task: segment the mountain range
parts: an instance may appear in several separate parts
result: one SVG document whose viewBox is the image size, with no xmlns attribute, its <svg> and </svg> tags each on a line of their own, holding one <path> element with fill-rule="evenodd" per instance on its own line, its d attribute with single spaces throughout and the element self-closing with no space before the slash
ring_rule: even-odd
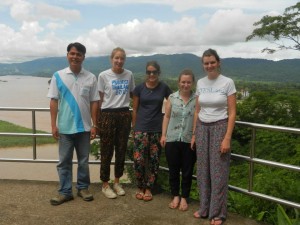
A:
<svg viewBox="0 0 300 225">
<path fill-rule="evenodd" d="M 229 58 L 221 59 L 221 73 L 234 79 L 234 80 L 247 81 L 287 82 L 290 83 L 300 83 L 300 59 L 289 59 L 277 61 L 261 59 Z M 143 76 L 145 73 L 145 66 L 148 61 L 155 60 L 160 64 L 162 72 L 162 76 L 167 77 L 177 77 L 182 70 L 186 68 L 191 68 L 197 77 L 198 78 L 204 76 L 204 72 L 202 68 L 200 57 L 192 54 L 177 54 L 169 55 L 158 54 L 150 56 L 127 57 L 125 65 L 125 68 L 131 70 L 135 76 Z M 0 62 L 0 75 L 26 75 L 47 77 L 51 77 L 54 72 L 68 66 L 68 63 L 66 57 L 52 57 L 50 58 L 42 58 L 27 62 L 6 64 Z M 109 56 L 102 56 L 98 57 L 87 57 L 84 62 L 84 67 L 96 75 L 100 72 L 111 67 Z"/>
</svg>

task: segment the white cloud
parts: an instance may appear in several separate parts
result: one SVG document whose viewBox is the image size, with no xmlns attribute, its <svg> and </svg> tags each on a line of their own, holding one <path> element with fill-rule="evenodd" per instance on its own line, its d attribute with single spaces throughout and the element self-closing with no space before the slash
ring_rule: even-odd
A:
<svg viewBox="0 0 300 225">
<path fill-rule="evenodd" d="M 15 62 L 34 59 L 41 57 L 60 56 L 66 52 L 61 50 L 65 48 L 66 43 L 65 42 L 50 34 L 42 39 L 37 38 L 39 37 L 36 35 L 44 29 L 39 26 L 38 22 L 23 22 L 20 31 L 16 31 L 6 25 L 0 24 L 0 43 L 2 51 L 0 53 L 0 58 L 1 62 Z"/>
<path fill-rule="evenodd" d="M 36 6 L 37 16 L 40 18 L 44 18 L 53 20 L 58 21 L 56 20 L 69 21 L 75 21 L 80 19 L 81 17 L 80 13 L 78 10 L 64 9 L 64 8 L 51 5 L 43 3 L 38 3 Z"/>
<path fill-rule="evenodd" d="M 180 20 L 172 23 L 157 21 L 153 19 L 147 19 L 143 21 L 135 20 L 125 23 L 117 25 L 111 25 L 99 30 L 94 30 L 85 37 L 80 38 L 81 42 L 87 43 L 87 47 L 91 53 L 96 55 L 109 54 L 112 48 L 116 46 L 120 46 L 126 49 L 129 54 L 140 54 L 138 53 L 150 54 L 158 52 L 163 53 L 175 53 L 180 48 L 182 53 L 186 50 L 190 49 L 190 46 L 198 46 L 200 33 L 197 27 L 196 21 L 192 18 L 185 17 Z"/>
<path fill-rule="evenodd" d="M 258 18 L 255 16 L 245 14 L 242 10 L 238 9 L 234 9 L 232 10 L 219 10 L 214 13 L 211 17 L 209 21 L 205 26 L 203 30 L 203 41 L 208 44 L 221 45 L 228 45 L 233 44 L 237 42 L 245 42 L 246 37 L 250 35 L 254 29 L 253 24 Z"/>
<path fill-rule="evenodd" d="M 63 22 L 50 22 L 45 26 L 51 30 L 62 29 L 70 24 L 66 21 L 61 21 Z"/>
<path fill-rule="evenodd" d="M 102 4 L 139 4 L 143 3 L 168 5 L 177 11 L 207 7 L 216 7 L 222 5 L 221 9 L 207 10 L 205 14 L 199 14 L 197 18 L 177 13 L 176 17 L 181 19 L 170 21 L 163 21 L 153 18 L 143 19 L 135 18 L 119 23 L 114 23 L 113 17 L 110 25 L 98 28 L 96 23 L 91 25 L 92 18 L 87 26 L 92 27 L 89 31 L 83 27 L 85 18 L 81 16 L 78 5 L 78 10 L 71 9 L 76 3 L 66 0 L 59 6 L 50 5 L 55 1 L 45 4 L 46 0 L 41 1 L 29 0 L 2 0 L 0 4 L 0 8 L 6 15 L 10 11 L 11 17 L 6 25 L 0 19 L 0 46 L 2 50 L 0 54 L 0 62 L 7 62 L 28 60 L 41 57 L 65 56 L 67 43 L 75 41 L 81 42 L 87 46 L 87 56 L 109 55 L 112 49 L 117 46 L 124 47 L 128 55 L 149 55 L 159 53 L 163 54 L 192 53 L 199 55 L 208 48 L 215 48 L 222 57 L 265 58 L 269 59 L 292 58 L 299 58 L 299 51 L 281 51 L 272 55 L 260 52 L 264 47 L 271 47 L 271 43 L 256 38 L 246 43 L 245 38 L 253 32 L 253 23 L 259 20 L 263 15 L 281 13 L 288 3 L 282 7 L 282 3 L 271 4 L 272 0 L 257 1 L 259 0 L 246 1 L 234 0 L 230 1 L 220 0 L 212 0 L 208 2 L 203 0 L 121 0 L 117 1 L 105 0 L 77 0 L 84 4 L 91 2 Z M 258 6 L 267 10 L 266 2 L 273 6 L 269 12 L 249 10 Z M 76 29 L 76 36 L 68 28 Z M 82 29 L 81 36 L 77 35 Z M 68 8 L 62 8 L 66 4 Z M 82 20 L 79 26 L 78 20 Z M 63 32 L 60 35 L 58 29 Z M 13 24 L 12 20 L 18 21 Z M 69 37 L 65 39 L 62 35 Z"/>
<path fill-rule="evenodd" d="M 253 0 L 249 1 L 243 0 L 209 0 L 211 1 L 203 0 L 120 0 L 116 1 L 106 0 L 77 0 L 78 3 L 83 4 L 89 4 L 94 3 L 92 4 L 114 5 L 114 6 L 118 5 L 141 4 L 151 4 L 164 5 L 168 5 L 178 12 L 193 9 L 206 7 L 207 8 L 218 8 L 229 9 L 236 8 L 256 10 L 262 11 L 263 10 L 267 10 L 270 6 L 277 7 L 273 9 L 281 11 L 288 5 L 293 5 L 298 2 L 294 0 L 276 1 L 276 4 L 274 4 L 274 0 Z"/>
<path fill-rule="evenodd" d="M 26 1 L 22 0 L 18 0 L 14 2 L 13 2 L 11 6 L 10 12 L 12 17 L 13 18 L 17 21 L 29 20 L 33 20 L 31 11 L 34 9 L 33 5 Z"/>
<path fill-rule="evenodd" d="M 81 19 L 80 11 L 71 9 L 65 9 L 61 7 L 55 6 L 49 4 L 43 3 L 38 3 L 34 4 L 29 1 L 25 0 L 8 0 L 0 3 L 0 5 L 8 6 L 10 7 L 10 11 L 11 17 L 15 20 L 20 22 L 25 21 L 38 21 L 42 19 L 46 19 L 54 21 L 75 21 Z"/>
</svg>

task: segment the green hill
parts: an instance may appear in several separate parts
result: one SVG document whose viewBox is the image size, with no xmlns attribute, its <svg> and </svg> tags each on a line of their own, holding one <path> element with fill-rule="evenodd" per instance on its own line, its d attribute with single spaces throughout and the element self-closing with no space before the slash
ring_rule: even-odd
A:
<svg viewBox="0 0 300 225">
<path fill-rule="evenodd" d="M 300 59 L 291 59 L 276 61 L 261 59 L 228 58 L 226 58 L 221 60 L 222 73 L 236 80 L 255 81 L 281 82 L 300 83 Z M 144 75 L 146 62 L 152 60 L 157 60 L 161 66 L 162 76 L 169 77 L 177 77 L 181 70 L 188 68 L 192 69 L 198 78 L 204 76 L 199 56 L 191 54 L 179 54 L 169 55 L 157 54 L 150 56 L 127 57 L 125 67 L 133 72 L 136 76 L 140 76 Z M 68 65 L 66 57 L 53 57 L 51 58 L 44 58 L 26 62 L 20 63 L 4 64 L 0 64 L 0 75 L 27 75 L 51 77 L 54 72 L 63 68 Z M 100 57 L 90 57 L 85 59 L 84 67 L 92 72 L 96 75 L 98 75 L 100 71 L 110 68 L 110 61 L 108 56 L 102 56 Z"/>
</svg>

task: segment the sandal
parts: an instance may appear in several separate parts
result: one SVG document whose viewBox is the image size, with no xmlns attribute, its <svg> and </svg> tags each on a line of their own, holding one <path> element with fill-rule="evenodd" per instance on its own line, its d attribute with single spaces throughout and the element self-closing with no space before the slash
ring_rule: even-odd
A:
<svg viewBox="0 0 300 225">
<path fill-rule="evenodd" d="M 143 200 L 146 201 L 151 201 L 153 198 L 151 193 L 145 193 L 143 197 Z"/>
<path fill-rule="evenodd" d="M 174 199 L 169 203 L 169 207 L 170 209 L 174 209 L 178 208 L 180 203 L 180 199 L 178 197 L 178 202 L 174 200 L 176 199 Z"/>
<path fill-rule="evenodd" d="M 196 211 L 195 211 L 193 215 L 195 217 L 193 218 L 202 219 L 207 219 L 208 217 L 208 215 L 204 216 L 201 215 L 200 217 L 200 210 Z"/>
<path fill-rule="evenodd" d="M 136 192 L 136 196 L 135 194 L 136 199 L 141 200 L 143 200 L 144 196 L 144 193 L 139 191 L 140 192 Z"/>
<path fill-rule="evenodd" d="M 211 220 L 211 225 L 223 225 L 224 223 L 224 219 L 220 218 L 215 218 Z"/>
</svg>

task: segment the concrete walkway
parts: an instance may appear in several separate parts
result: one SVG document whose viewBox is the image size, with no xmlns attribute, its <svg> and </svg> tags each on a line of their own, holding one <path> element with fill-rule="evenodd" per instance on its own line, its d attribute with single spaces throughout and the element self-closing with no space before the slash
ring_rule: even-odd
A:
<svg viewBox="0 0 300 225">
<path fill-rule="evenodd" d="M 111 200 L 104 197 L 100 190 L 100 184 L 94 183 L 90 186 L 90 190 L 94 194 L 95 200 L 91 202 L 85 202 L 80 198 L 76 196 L 76 192 L 74 189 L 74 200 L 63 204 L 59 206 L 52 206 L 49 202 L 50 198 L 56 195 L 56 191 L 58 186 L 58 182 L 48 181 L 10 180 L 0 179 L 0 225 L 91 225 L 209 225 L 209 221 L 197 219 L 193 218 L 193 213 L 198 207 L 198 202 L 195 201 L 191 203 L 188 211 L 184 212 L 169 209 L 168 205 L 171 199 L 170 195 L 166 193 L 154 193 L 154 199 L 150 202 L 146 202 L 135 199 L 135 187 L 129 184 L 125 184 L 126 196 Z M 225 225 L 259 225 L 254 220 L 247 219 L 235 214 L 229 214 Z"/>
</svg>

